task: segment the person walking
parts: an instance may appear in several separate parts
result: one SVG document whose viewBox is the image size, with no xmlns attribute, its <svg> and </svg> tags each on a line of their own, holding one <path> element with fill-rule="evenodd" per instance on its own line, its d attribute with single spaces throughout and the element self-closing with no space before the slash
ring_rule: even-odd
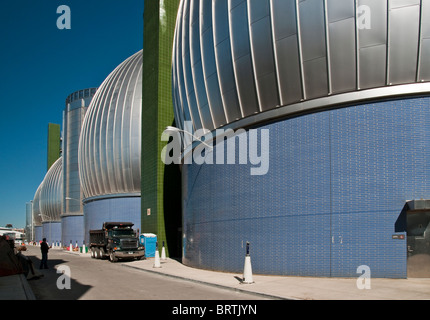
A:
<svg viewBox="0 0 430 320">
<path fill-rule="evenodd" d="M 43 268 L 48 269 L 47 263 L 49 247 L 47 243 L 46 242 L 46 238 L 43 238 L 43 240 L 41 244 L 41 251 L 42 257 L 40 267 L 41 270 Z"/>
</svg>

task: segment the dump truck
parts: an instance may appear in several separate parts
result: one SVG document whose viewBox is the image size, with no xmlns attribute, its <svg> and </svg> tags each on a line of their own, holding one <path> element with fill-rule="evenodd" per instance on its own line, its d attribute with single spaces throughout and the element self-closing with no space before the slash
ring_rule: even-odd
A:
<svg viewBox="0 0 430 320">
<path fill-rule="evenodd" d="M 100 230 L 89 230 L 90 242 L 89 248 L 92 258 L 101 259 L 108 257 L 111 262 L 116 262 L 120 259 L 125 259 L 129 260 L 136 259 L 140 260 L 145 257 L 145 250 L 144 245 L 140 244 L 138 236 L 132 228 L 134 224 L 130 222 L 105 222 Z"/>
</svg>

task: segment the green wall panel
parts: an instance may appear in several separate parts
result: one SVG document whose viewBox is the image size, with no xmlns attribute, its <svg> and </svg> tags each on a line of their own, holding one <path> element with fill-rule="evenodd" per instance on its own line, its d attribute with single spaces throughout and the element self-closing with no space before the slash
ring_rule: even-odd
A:
<svg viewBox="0 0 430 320">
<path fill-rule="evenodd" d="M 181 220 L 180 199 L 180 187 L 171 187 L 178 185 L 177 172 L 173 167 L 165 172 L 165 166 L 161 159 L 161 151 L 167 142 L 161 141 L 161 135 L 165 128 L 174 122 L 171 81 L 171 54 L 179 0 L 156 1 L 145 1 L 144 16 L 143 74 L 142 88 L 143 92 L 142 125 L 142 204 L 142 232 L 153 233 L 157 234 L 160 250 L 163 242 L 165 242 L 167 255 L 169 255 L 169 247 L 176 246 L 171 249 L 173 255 L 177 255 L 178 224 Z M 169 203 L 169 213 L 165 211 L 165 202 Z M 179 202 L 177 206 L 170 204 L 178 202 L 178 192 L 179 194 Z M 177 216 L 172 218 L 171 214 L 175 211 Z M 164 8 L 160 8 L 160 3 L 164 4 Z M 165 12 L 164 16 L 159 13 Z M 170 197 L 172 201 L 168 201 Z"/>
</svg>

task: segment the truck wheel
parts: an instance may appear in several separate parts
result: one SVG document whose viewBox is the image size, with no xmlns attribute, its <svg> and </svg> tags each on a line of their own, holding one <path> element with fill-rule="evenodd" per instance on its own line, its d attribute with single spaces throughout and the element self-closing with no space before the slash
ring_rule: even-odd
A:
<svg viewBox="0 0 430 320">
<path fill-rule="evenodd" d="M 93 247 L 90 248 L 91 252 L 91 258 L 93 258 L 94 260 L 95 256 L 95 251 Z"/>
<path fill-rule="evenodd" d="M 98 248 L 95 249 L 96 257 L 98 259 L 102 258 L 101 257 L 100 253 L 100 249 Z"/>
<path fill-rule="evenodd" d="M 112 262 L 117 262 L 118 260 L 118 258 L 116 258 L 113 251 L 110 251 L 109 256 L 109 260 Z"/>
<path fill-rule="evenodd" d="M 105 255 L 105 252 L 103 248 L 100 248 L 100 259 L 104 259 Z"/>
</svg>

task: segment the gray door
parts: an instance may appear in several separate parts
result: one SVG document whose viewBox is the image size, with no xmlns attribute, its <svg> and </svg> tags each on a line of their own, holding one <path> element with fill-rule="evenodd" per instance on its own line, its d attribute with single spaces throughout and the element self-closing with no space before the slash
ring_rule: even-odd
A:
<svg viewBox="0 0 430 320">
<path fill-rule="evenodd" d="M 408 211 L 407 216 L 407 267 L 408 277 L 430 277 L 430 211 L 424 210 L 426 211 Z"/>
</svg>

